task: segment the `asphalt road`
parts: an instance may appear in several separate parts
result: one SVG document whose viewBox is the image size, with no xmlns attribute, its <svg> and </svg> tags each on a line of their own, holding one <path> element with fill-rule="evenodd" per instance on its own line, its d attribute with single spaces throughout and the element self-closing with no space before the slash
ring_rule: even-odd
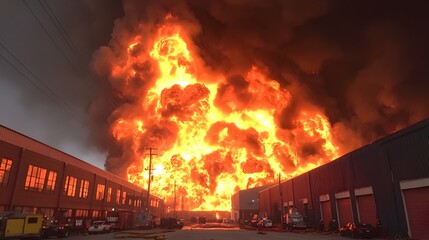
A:
<svg viewBox="0 0 429 240">
<path fill-rule="evenodd" d="M 337 235 L 331 234 L 304 233 L 286 232 L 264 231 L 261 232 L 252 230 L 232 229 L 189 229 L 175 230 L 171 231 L 158 229 L 150 230 L 134 230 L 102 234 L 80 235 L 70 236 L 71 239 L 76 240 L 103 240 L 127 238 L 130 239 L 146 239 L 150 236 L 155 237 L 151 239 L 159 240 L 163 239 L 170 240 L 278 240 L 301 240 L 308 239 L 310 240 L 335 239 L 339 240 L 348 238 L 342 238 Z"/>
</svg>

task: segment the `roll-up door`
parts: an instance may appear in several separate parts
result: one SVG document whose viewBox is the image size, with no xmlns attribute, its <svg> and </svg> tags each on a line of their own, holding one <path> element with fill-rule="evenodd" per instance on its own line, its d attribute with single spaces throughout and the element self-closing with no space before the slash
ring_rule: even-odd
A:
<svg viewBox="0 0 429 240">
<path fill-rule="evenodd" d="M 331 210 L 330 201 L 324 201 L 322 202 L 321 203 L 322 217 L 324 224 L 324 229 L 325 231 L 329 230 L 329 223 L 330 223 L 332 219 L 332 215 Z"/>
<path fill-rule="evenodd" d="M 421 187 L 419 188 L 407 189 L 403 190 L 404 201 L 406 208 L 406 212 L 409 225 L 409 229 L 412 239 L 429 239 L 429 187 Z"/>
<path fill-rule="evenodd" d="M 372 226 L 376 226 L 377 222 L 377 212 L 374 197 L 371 193 L 370 195 L 366 195 L 358 196 L 356 197 L 359 216 L 359 220 L 362 224 L 363 223 L 371 224 Z"/>
<path fill-rule="evenodd" d="M 350 198 L 343 198 L 341 199 L 337 199 L 337 208 L 339 217 L 339 221 L 338 226 L 340 227 L 350 222 L 353 222 L 353 216 L 352 211 L 351 202 Z"/>
</svg>

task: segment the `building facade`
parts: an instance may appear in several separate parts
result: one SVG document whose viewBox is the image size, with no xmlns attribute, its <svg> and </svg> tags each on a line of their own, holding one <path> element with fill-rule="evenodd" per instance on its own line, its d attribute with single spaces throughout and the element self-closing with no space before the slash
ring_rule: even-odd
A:
<svg viewBox="0 0 429 240">
<path fill-rule="evenodd" d="M 245 190 L 241 190 L 235 193 L 231 198 L 232 209 L 231 210 L 231 219 L 237 221 L 243 221 L 252 219 L 253 216 L 259 216 L 260 212 L 259 207 L 260 209 L 259 197 L 258 195 L 261 190 L 271 187 L 269 186 L 261 186 L 263 187 L 258 187 L 250 189 Z M 260 216 L 263 217 L 265 216 Z"/>
<path fill-rule="evenodd" d="M 102 218 L 113 217 L 125 219 L 123 223 L 127 226 L 131 226 L 136 213 L 146 210 L 147 191 L 119 177 L 74 157 L 0 125 L 0 213 L 4 211 L 21 211 L 25 213 L 41 213 L 49 217 L 60 211 L 64 212 L 71 222 L 75 219 L 88 218 Z M 165 213 L 163 200 L 155 196 L 150 196 L 150 213 L 156 216 L 161 216 Z"/>
<path fill-rule="evenodd" d="M 307 222 L 316 226 L 323 223 L 326 231 L 331 222 L 339 227 L 349 222 L 360 222 L 381 226 L 383 231 L 390 236 L 394 236 L 398 234 L 407 235 L 414 239 L 429 239 L 429 169 L 429 120 L 426 120 L 390 135 L 345 155 L 336 160 L 280 184 L 259 192 L 260 211 L 266 212 L 268 216 L 274 220 L 279 219 L 280 212 L 295 208 L 302 214 Z"/>
</svg>

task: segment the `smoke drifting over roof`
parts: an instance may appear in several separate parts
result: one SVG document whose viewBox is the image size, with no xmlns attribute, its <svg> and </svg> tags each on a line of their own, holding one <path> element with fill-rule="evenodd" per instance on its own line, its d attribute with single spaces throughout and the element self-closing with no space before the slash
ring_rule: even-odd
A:
<svg viewBox="0 0 429 240">
<path fill-rule="evenodd" d="M 233 93 L 236 109 L 254 106 L 259 98 L 268 97 L 256 95 L 249 90 L 244 76 L 254 65 L 280 84 L 280 88 L 288 91 L 292 97 L 284 99 L 287 104 L 274 101 L 273 105 L 285 104 L 275 115 L 279 138 L 294 139 L 287 131 L 297 127 L 296 116 L 302 109 L 319 109 L 326 115 L 333 129 L 334 137 L 343 154 L 429 116 L 428 99 L 429 83 L 427 79 L 429 58 L 428 46 L 429 38 L 429 24 L 424 1 L 415 1 L 405 4 L 392 1 L 305 1 L 300 0 L 284 1 L 234 0 L 192 1 L 173 1 L 124 1 L 124 17 L 116 20 L 109 46 L 100 47 L 93 57 L 93 69 L 102 77 L 109 79 L 98 97 L 91 106 L 95 135 L 103 146 L 110 151 L 106 167 L 110 171 L 123 175 L 129 164 L 124 145 L 132 143 L 117 144 L 110 134 L 110 125 L 117 120 L 118 115 L 127 112 L 145 115 L 156 114 L 152 108 L 126 111 L 127 108 L 136 108 L 136 101 L 146 95 L 148 86 L 152 86 L 158 73 L 151 67 L 155 63 L 150 59 L 145 60 L 143 65 L 133 67 L 141 73 L 130 82 L 124 82 L 121 76 L 114 78 L 109 75 L 113 65 L 124 58 L 125 41 L 136 34 L 149 39 L 170 12 L 173 19 L 186 29 L 189 48 L 198 55 L 197 61 L 205 66 L 206 72 L 196 72 L 197 77 L 208 83 L 213 80 L 205 76 L 221 73 L 226 77 L 226 81 L 220 84 L 214 103 L 225 112 L 229 112 L 228 97 L 222 93 Z M 200 104 L 207 96 L 207 90 L 202 84 L 199 88 L 171 89 L 163 94 L 187 96 L 173 103 L 163 104 L 162 115 L 166 117 L 174 115 L 185 119 L 194 104 Z M 175 140 L 177 129 L 167 121 L 154 124 L 150 131 L 157 134 L 167 149 Z M 261 150 L 255 133 L 240 133 L 240 142 L 257 155 Z M 299 154 L 304 158 L 319 153 L 323 141 L 302 142 Z M 242 166 L 244 171 L 258 171 L 261 163 L 255 159 L 251 159 Z M 225 123 L 212 126 L 210 130 L 216 132 L 216 128 L 228 128 L 229 132 L 241 131 Z M 151 49 L 147 45 L 133 50 L 136 55 Z M 278 158 L 289 158 L 278 150 Z M 219 141 L 208 134 L 207 141 Z M 152 38 L 141 42 L 152 43 Z M 285 166 L 294 164 L 285 160 Z"/>
</svg>

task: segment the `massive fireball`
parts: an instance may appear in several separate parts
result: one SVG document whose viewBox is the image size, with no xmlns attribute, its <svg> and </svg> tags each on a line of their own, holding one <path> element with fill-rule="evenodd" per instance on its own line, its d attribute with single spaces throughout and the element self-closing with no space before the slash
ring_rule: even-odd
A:
<svg viewBox="0 0 429 240">
<path fill-rule="evenodd" d="M 151 193 L 164 198 L 168 204 L 173 205 L 175 182 L 176 188 L 177 210 L 230 210 L 230 198 L 238 190 L 276 182 L 279 175 L 284 179 L 289 178 L 311 169 L 338 157 L 339 151 L 332 139 L 332 129 L 325 115 L 317 107 L 311 106 L 294 116 L 296 127 L 292 130 L 281 129 L 276 118 L 280 117 L 280 112 L 291 104 L 294 97 L 274 79 L 268 77 L 269 69 L 254 65 L 243 74 L 225 76 L 221 73 L 213 73 L 205 67 L 195 47 L 183 27 L 169 20 L 172 16 L 167 16 L 165 23 L 158 25 L 156 31 L 149 32 L 153 35 L 136 34 L 123 39 L 122 46 L 116 53 L 121 58 L 111 67 L 110 78 L 115 80 L 117 94 L 128 102 L 115 109 L 111 133 L 131 163 L 127 169 L 128 181 L 147 188 L 149 160 L 147 148 L 157 148 L 152 159 Z"/>
</svg>

